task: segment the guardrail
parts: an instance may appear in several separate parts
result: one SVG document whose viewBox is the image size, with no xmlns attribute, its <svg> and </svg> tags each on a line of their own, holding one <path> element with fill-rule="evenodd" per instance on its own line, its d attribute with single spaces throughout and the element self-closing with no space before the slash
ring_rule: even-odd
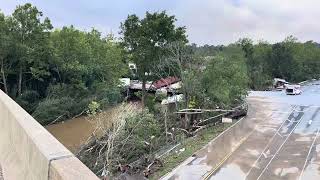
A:
<svg viewBox="0 0 320 180">
<path fill-rule="evenodd" d="M 5 180 L 21 179 L 28 180 L 98 180 L 98 178 L 68 150 L 57 140 L 30 115 L 9 97 L 5 93 L 0 90 L 0 162 L 2 169 L 2 177 Z"/>
</svg>

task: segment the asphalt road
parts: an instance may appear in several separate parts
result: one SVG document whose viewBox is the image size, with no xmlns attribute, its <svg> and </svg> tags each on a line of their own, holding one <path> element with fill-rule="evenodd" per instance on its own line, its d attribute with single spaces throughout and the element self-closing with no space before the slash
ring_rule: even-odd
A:
<svg viewBox="0 0 320 180">
<path fill-rule="evenodd" d="M 239 179 L 258 180 L 293 180 L 297 179 L 310 180 L 320 180 L 320 82 L 312 82 L 302 87 L 303 92 L 301 95 L 293 96 L 286 95 L 284 92 L 251 92 L 248 98 L 251 111 L 245 121 L 254 125 L 253 129 L 240 129 L 236 131 L 248 131 L 242 140 L 225 139 L 225 142 L 230 141 L 234 141 L 230 153 L 224 153 L 227 149 L 218 149 L 222 146 L 227 146 L 223 143 L 207 148 L 195 154 L 194 158 L 179 167 L 164 179 L 190 179 L 235 180 Z"/>
</svg>

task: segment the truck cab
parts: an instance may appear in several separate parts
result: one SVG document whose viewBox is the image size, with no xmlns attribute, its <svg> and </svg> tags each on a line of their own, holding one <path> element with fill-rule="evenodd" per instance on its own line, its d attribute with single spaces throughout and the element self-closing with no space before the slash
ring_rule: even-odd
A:
<svg viewBox="0 0 320 180">
<path fill-rule="evenodd" d="M 287 85 L 285 90 L 287 95 L 300 95 L 302 92 L 300 88 L 300 85 Z"/>
</svg>

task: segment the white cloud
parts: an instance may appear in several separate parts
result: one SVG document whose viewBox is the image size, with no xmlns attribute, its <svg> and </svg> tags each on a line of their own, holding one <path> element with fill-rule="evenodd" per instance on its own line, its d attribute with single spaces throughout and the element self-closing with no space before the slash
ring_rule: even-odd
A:
<svg viewBox="0 0 320 180">
<path fill-rule="evenodd" d="M 137 0 L 133 2 L 132 0 L 123 0 L 119 1 L 113 0 L 91 0 L 90 2 L 82 0 L 75 4 L 72 2 L 60 0 L 44 2 L 40 0 L 29 0 L 43 11 L 45 15 L 51 19 L 53 24 L 57 27 L 73 24 L 77 27 L 89 30 L 93 27 L 97 27 L 100 31 L 118 33 L 120 22 L 124 20 L 128 14 L 135 13 L 139 15 L 143 15 L 145 11 L 156 11 L 167 10 L 171 14 L 176 15 L 178 21 L 178 25 L 186 25 L 190 41 L 199 44 L 228 44 L 237 40 L 242 37 L 248 37 L 257 40 L 263 39 L 272 42 L 282 41 L 287 35 L 293 35 L 303 41 L 309 40 L 320 41 L 320 23 L 318 23 L 320 18 L 320 0 L 151 0 Z M 28 0 L 0 0 L 0 7 L 7 15 L 14 9 L 15 5 L 26 2 Z"/>
<path fill-rule="evenodd" d="M 248 0 L 238 0 L 237 4 L 231 0 L 211 0 L 191 1 L 181 1 L 179 8 L 171 12 L 176 14 L 180 24 L 187 25 L 189 37 L 191 42 L 215 44 L 227 44 L 235 41 L 242 37 L 249 37 L 255 40 L 263 39 L 272 42 L 282 41 L 286 36 L 291 35 L 298 37 L 300 41 L 312 40 L 319 41 L 320 23 L 317 22 L 320 17 L 320 12 L 318 9 L 320 6 L 320 1 L 316 0 L 306 0 L 302 1 L 296 0 Z"/>
</svg>

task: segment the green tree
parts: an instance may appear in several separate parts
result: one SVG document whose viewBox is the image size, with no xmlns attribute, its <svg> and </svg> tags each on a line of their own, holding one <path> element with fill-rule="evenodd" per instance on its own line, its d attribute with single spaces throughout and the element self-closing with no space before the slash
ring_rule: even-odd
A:
<svg viewBox="0 0 320 180">
<path fill-rule="evenodd" d="M 269 71 L 268 70 L 268 65 L 267 63 L 270 58 L 272 50 L 272 46 L 265 42 L 259 42 L 258 44 L 254 46 L 254 51 L 252 57 L 252 62 L 253 66 L 251 66 L 249 75 L 250 81 L 250 87 L 255 90 L 263 90 L 267 87 L 271 85 L 272 81 L 270 80 L 272 79 Z"/>
<path fill-rule="evenodd" d="M 33 6 L 29 3 L 21 6 L 17 6 L 13 14 L 9 17 L 8 22 L 10 31 L 13 35 L 14 39 L 12 39 L 15 44 L 16 51 L 18 58 L 16 63 L 17 65 L 17 91 L 17 96 L 21 95 L 22 91 L 23 80 L 23 75 L 30 72 L 33 76 L 38 77 L 42 75 L 48 75 L 48 69 L 42 66 L 47 66 L 48 63 L 42 61 L 47 60 L 47 57 L 39 58 L 42 54 L 38 56 L 42 49 L 42 45 L 47 45 L 45 39 L 48 38 L 49 32 L 52 28 L 49 18 L 45 18 L 41 22 L 41 17 L 43 16 L 42 12 L 38 10 L 35 6 Z"/>
<path fill-rule="evenodd" d="M 146 90 L 145 84 L 148 79 L 147 75 L 153 72 L 153 68 L 159 61 L 160 57 L 164 54 L 165 50 L 165 46 L 170 43 L 176 41 L 187 42 L 185 31 L 185 27 L 176 27 L 174 23 L 176 20 L 174 16 L 168 16 L 164 11 L 160 13 L 151 13 L 147 12 L 145 17 L 142 19 L 135 15 L 129 15 L 125 22 L 121 24 L 121 29 L 122 41 L 124 46 L 131 55 L 132 59 L 131 60 L 136 63 L 138 71 L 138 76 L 142 82 L 142 102 L 144 105 Z"/>
<path fill-rule="evenodd" d="M 6 20 L 5 16 L 0 11 L 0 64 L 0 70 L 1 74 L 0 74 L 2 81 L 3 86 L 5 93 L 9 94 L 8 93 L 8 90 L 6 77 L 7 75 L 6 68 L 8 64 L 9 63 L 5 62 L 10 51 L 10 47 L 11 45 L 10 41 L 10 37 Z"/>
<path fill-rule="evenodd" d="M 58 29 L 51 33 L 51 38 L 54 48 L 54 62 L 53 60 L 54 65 L 53 69 L 55 81 L 62 84 L 69 84 L 78 88 L 86 89 L 85 84 L 85 79 L 89 74 L 89 67 L 85 66 L 90 62 L 91 57 L 89 44 L 86 41 L 86 36 L 84 32 L 77 30 L 73 26 L 69 27 L 64 27 L 60 30 Z"/>
<path fill-rule="evenodd" d="M 230 44 L 228 51 L 221 52 L 211 60 L 205 70 L 201 88 L 205 91 L 205 99 L 209 104 L 218 105 L 225 107 L 229 107 L 233 103 L 241 101 L 243 97 L 247 94 L 248 81 L 247 72 L 244 55 L 242 54 L 241 49 L 237 48 L 238 47 Z"/>
<path fill-rule="evenodd" d="M 53 44 L 55 48 L 54 54 L 55 54 L 54 66 L 53 70 L 58 83 L 69 84 L 81 89 L 91 89 L 100 85 L 98 84 L 104 84 L 108 86 L 115 86 L 118 82 L 119 78 L 125 73 L 125 65 L 123 62 L 123 51 L 118 43 L 117 44 L 111 35 L 105 38 L 101 38 L 101 33 L 94 29 L 90 32 L 83 32 L 78 30 L 71 26 L 72 27 L 63 27 L 62 30 L 55 30 L 51 36 Z"/>
</svg>

